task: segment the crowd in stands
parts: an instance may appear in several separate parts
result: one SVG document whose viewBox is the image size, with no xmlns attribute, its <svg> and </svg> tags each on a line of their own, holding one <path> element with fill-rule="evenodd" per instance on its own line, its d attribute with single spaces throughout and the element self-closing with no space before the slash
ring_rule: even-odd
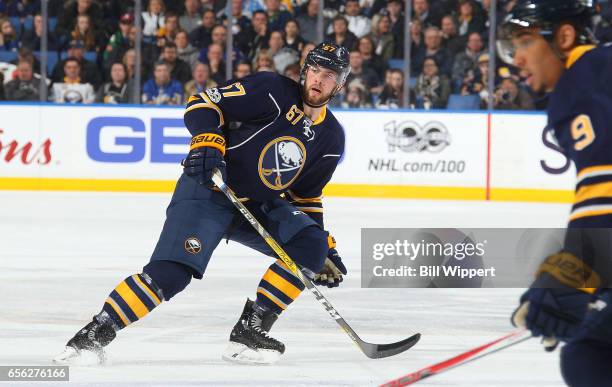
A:
<svg viewBox="0 0 612 387">
<path fill-rule="evenodd" d="M 47 0 L 49 15 L 47 46 L 50 64 L 47 82 L 49 101 L 61 103 L 129 103 L 137 100 L 144 104 L 181 105 L 191 95 L 226 81 L 226 43 L 229 32 L 233 35 L 232 70 L 233 78 L 239 78 L 258 71 L 275 71 L 298 81 L 303 58 L 316 45 L 319 0 L 147 0 L 140 16 L 142 23 L 142 83 L 139 89 L 134 80 L 136 62 L 134 0 Z M 543 96 L 533 95 L 526 86 L 521 73 L 497 59 L 494 79 L 489 79 L 488 35 L 489 31 L 488 9 L 492 0 L 412 0 L 413 17 L 409 26 L 404 25 L 404 0 L 325 0 L 324 5 L 324 39 L 346 47 L 349 51 L 352 71 L 343 90 L 332 102 L 332 106 L 350 108 L 406 108 L 442 109 L 454 106 L 452 100 L 469 101 L 472 108 L 486 108 L 490 81 L 494 84 L 494 105 L 496 109 L 541 109 Z M 40 0 L 0 0 L 0 100 L 39 101 L 41 86 L 40 55 L 43 24 Z M 602 41 L 609 41 L 612 36 L 612 12 L 604 0 L 595 35 Z M 404 36 L 411 36 L 409 65 L 410 71 L 409 106 L 404 106 Z M 513 5 L 514 0 L 498 0 L 498 19 Z M 226 1 L 231 1 L 233 23 L 229 26 L 226 14 Z"/>
</svg>

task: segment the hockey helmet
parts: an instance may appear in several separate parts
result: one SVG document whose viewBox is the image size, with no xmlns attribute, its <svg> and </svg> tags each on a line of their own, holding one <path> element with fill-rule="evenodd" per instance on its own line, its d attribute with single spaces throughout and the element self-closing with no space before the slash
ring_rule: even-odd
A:
<svg viewBox="0 0 612 387">
<path fill-rule="evenodd" d="M 576 27 L 578 44 L 596 43 L 593 32 L 592 23 L 592 18 L 596 12 L 596 0 L 519 0 L 505 17 L 498 31 L 497 47 L 499 56 L 506 62 L 512 64 L 514 53 L 511 40 L 512 34 L 518 30 L 529 28 L 538 28 L 541 35 L 551 43 L 556 28 L 560 23 L 569 22 Z"/>
<path fill-rule="evenodd" d="M 307 70 L 309 66 L 318 66 L 333 70 L 337 75 L 337 87 L 334 92 L 334 96 L 344 84 L 351 70 L 349 58 L 349 54 L 347 49 L 334 43 L 321 43 L 308 53 L 302 66 L 300 74 L 300 85 L 304 86 L 305 79 Z"/>
</svg>

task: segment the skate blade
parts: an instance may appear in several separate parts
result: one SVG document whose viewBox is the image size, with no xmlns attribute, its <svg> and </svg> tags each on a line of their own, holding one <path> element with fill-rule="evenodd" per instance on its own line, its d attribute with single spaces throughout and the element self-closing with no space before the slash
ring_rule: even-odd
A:
<svg viewBox="0 0 612 387">
<path fill-rule="evenodd" d="M 270 365 L 275 363 L 279 358 L 281 354 L 280 352 L 273 350 L 267 350 L 263 349 L 255 350 L 250 348 L 243 344 L 232 342 L 230 342 L 221 358 L 226 361 L 239 364 L 256 365 Z"/>
<path fill-rule="evenodd" d="M 104 364 L 106 360 L 103 353 L 98 354 L 98 353 L 91 351 L 84 350 L 78 351 L 74 348 L 69 346 L 66 346 L 63 352 L 58 355 L 52 359 L 53 363 L 60 365 L 92 366 L 96 366 Z"/>
</svg>

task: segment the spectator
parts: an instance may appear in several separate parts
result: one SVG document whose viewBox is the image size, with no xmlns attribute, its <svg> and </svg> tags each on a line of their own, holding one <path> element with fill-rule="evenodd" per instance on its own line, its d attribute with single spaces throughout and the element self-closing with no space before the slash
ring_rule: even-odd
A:
<svg viewBox="0 0 612 387">
<path fill-rule="evenodd" d="M 413 0 L 413 17 L 419 20 L 425 28 L 432 26 L 440 26 L 440 20 L 430 9 L 430 5 L 428 0 Z"/>
<path fill-rule="evenodd" d="M 390 29 L 395 38 L 394 41 L 395 45 L 394 50 L 394 58 L 404 58 L 404 33 L 405 29 L 404 24 L 404 15 L 402 8 L 403 1 L 397 0 L 388 0 L 386 6 L 381 12 L 388 15 L 390 19 L 391 25 Z"/>
<path fill-rule="evenodd" d="M 426 49 L 424 42 L 423 29 L 422 24 L 419 19 L 415 19 L 410 23 L 411 41 L 411 59 L 414 63 L 419 52 L 421 52 Z M 403 54 L 403 48 L 402 51 Z"/>
<path fill-rule="evenodd" d="M 255 62 L 255 71 L 258 72 L 266 71 L 271 72 L 276 72 L 276 69 L 274 67 L 274 63 L 271 55 L 269 54 L 267 49 L 261 50 L 257 55 Z"/>
<path fill-rule="evenodd" d="M 0 50 L 7 51 L 16 51 L 19 47 L 19 40 L 17 39 L 17 35 L 9 19 L 0 19 Z"/>
<path fill-rule="evenodd" d="M 291 48 L 298 53 L 301 52 L 303 46 L 305 42 L 303 38 L 300 35 L 300 28 L 298 22 L 295 20 L 289 20 L 285 25 L 285 47 Z"/>
<path fill-rule="evenodd" d="M 201 22 L 202 18 L 198 10 L 199 6 L 199 0 L 184 0 L 185 13 L 180 16 L 179 20 L 179 24 L 180 28 L 189 34 L 192 31 L 198 27 Z"/>
<path fill-rule="evenodd" d="M 12 64 L 18 65 L 18 63 L 22 61 L 26 61 L 30 63 L 32 70 L 35 74 L 40 74 L 40 63 L 38 59 L 34 55 L 32 50 L 28 47 L 21 47 L 18 51 L 18 55 L 16 59 L 10 62 Z"/>
<path fill-rule="evenodd" d="M 58 20 L 55 31 L 55 37 L 69 37 L 72 31 L 74 30 L 77 23 L 77 17 L 80 15 L 88 15 L 90 22 L 93 22 L 93 31 L 100 31 L 103 18 L 102 10 L 98 3 L 91 0 L 79 0 L 75 1 L 66 1 L 64 8 L 58 16 Z M 66 40 L 60 41 L 57 42 L 58 47 L 64 47 Z"/>
<path fill-rule="evenodd" d="M 79 73 L 84 83 L 90 83 L 92 86 L 97 87 L 101 84 L 102 80 L 100 73 L 95 63 L 87 60 L 83 57 L 84 50 L 83 41 L 74 40 L 69 43 L 68 54 L 69 58 L 76 59 L 79 63 Z M 52 71 L 51 78 L 54 82 L 61 82 L 65 75 L 64 71 L 66 60 L 64 60 L 57 63 Z"/>
<path fill-rule="evenodd" d="M 43 17 L 39 14 L 35 14 L 33 21 L 33 28 L 25 31 L 21 38 L 21 47 L 28 47 L 34 51 L 41 51 L 41 41 L 43 22 Z M 47 34 L 48 38 L 47 43 L 48 50 L 56 50 L 57 48 L 56 42 L 54 34 Z"/>
<path fill-rule="evenodd" d="M 297 63 L 299 60 L 298 52 L 290 48 L 284 46 L 284 41 L 281 32 L 277 31 L 272 31 L 270 35 L 270 39 L 268 45 L 268 54 L 271 55 L 274 62 L 274 66 L 277 72 L 282 74 L 287 66 L 294 63 Z"/>
<path fill-rule="evenodd" d="M 361 10 L 359 0 L 347 0 L 345 6 L 345 17 L 348 21 L 348 29 L 359 38 L 364 36 L 370 33 L 372 28 L 372 21 L 368 17 L 361 15 Z"/>
<path fill-rule="evenodd" d="M 244 61 L 239 61 L 235 64 L 234 68 L 234 72 L 233 74 L 235 79 L 239 79 L 243 78 L 252 73 L 252 69 L 251 65 L 248 61 L 242 60 Z"/>
<path fill-rule="evenodd" d="M 100 87 L 96 96 L 96 102 L 110 104 L 117 104 L 130 102 L 129 98 L 131 93 L 128 89 L 127 69 L 122 63 L 116 62 L 111 65 L 110 76 L 111 81 Z"/>
<path fill-rule="evenodd" d="M 122 62 L 125 67 L 127 74 L 127 79 L 131 81 L 134 78 L 136 65 L 136 54 L 134 48 L 129 48 L 124 54 L 122 58 Z M 142 76 L 145 79 L 149 78 L 143 73 Z"/>
<path fill-rule="evenodd" d="M 182 87 L 178 81 L 171 79 L 169 71 L 166 64 L 162 62 L 157 62 L 154 67 L 154 77 L 146 82 L 143 87 L 142 102 L 146 104 L 169 105 L 178 105 L 182 104 L 183 98 L 183 91 Z"/>
<path fill-rule="evenodd" d="M 191 45 L 188 40 L 188 35 L 186 31 L 179 31 L 176 35 L 174 42 L 176 46 L 178 58 L 185 62 L 192 68 L 198 62 L 199 50 Z"/>
<path fill-rule="evenodd" d="M 489 82 L 489 53 L 483 53 L 479 55 L 476 68 L 474 69 L 475 73 L 475 77 L 479 85 L 476 86 L 475 89 L 479 89 L 478 93 L 481 99 L 481 108 L 487 108 L 488 104 L 488 100 L 489 92 L 488 88 Z"/>
<path fill-rule="evenodd" d="M 390 69 L 390 80 L 385 85 L 381 94 L 380 95 L 376 105 L 377 108 L 390 109 L 395 109 L 403 107 L 404 77 L 403 72 L 398 69 Z"/>
<path fill-rule="evenodd" d="M 202 15 L 202 21 L 200 26 L 192 30 L 189 34 L 189 40 L 192 45 L 197 48 L 200 49 L 206 48 L 211 42 L 211 34 L 212 30 L 215 25 L 216 21 L 214 12 L 210 10 L 206 10 Z"/>
<path fill-rule="evenodd" d="M 485 23 L 483 19 L 475 11 L 475 6 L 472 0 L 459 0 L 459 11 L 457 16 L 459 25 L 458 32 L 460 36 L 465 36 L 470 34 L 474 32 L 482 33 L 485 27 Z"/>
<path fill-rule="evenodd" d="M 305 41 L 312 42 L 317 41 L 317 24 L 320 0 L 308 0 L 306 8 L 306 12 L 300 15 L 296 19 L 300 27 L 301 31 L 301 35 Z"/>
<path fill-rule="evenodd" d="M 10 81 L 5 85 L 5 96 L 6 100 L 19 101 L 38 101 L 40 98 L 40 84 L 41 80 L 33 77 L 33 71 L 31 63 L 22 59 L 17 66 L 17 78 Z"/>
<path fill-rule="evenodd" d="M 441 32 L 438 27 L 430 26 L 425 30 L 425 48 L 420 51 L 416 54 L 414 64 L 412 69 L 416 74 L 420 74 L 423 69 L 423 62 L 426 57 L 435 57 L 439 70 L 441 74 L 450 75 L 452 71 L 453 58 L 452 58 L 451 54 L 442 47 L 442 37 Z"/>
<path fill-rule="evenodd" d="M 341 46 L 343 46 L 349 50 L 355 47 L 357 41 L 357 37 L 352 32 L 348 30 L 348 22 L 343 16 L 339 15 L 333 18 L 332 24 L 333 32 L 327 36 L 327 41 L 333 42 Z"/>
<path fill-rule="evenodd" d="M 167 67 L 170 72 L 171 78 L 178 81 L 183 85 L 191 79 L 191 69 L 189 65 L 178 57 L 176 44 L 169 42 L 164 46 L 161 57 L 161 62 L 165 63 Z"/>
<path fill-rule="evenodd" d="M 375 15 L 373 19 L 373 24 L 372 31 L 369 35 L 375 45 L 375 53 L 385 61 L 387 61 L 393 57 L 395 42 L 394 37 L 390 30 L 390 18 L 386 15 Z"/>
<path fill-rule="evenodd" d="M 216 43 L 212 43 L 208 48 L 206 56 L 206 61 L 202 63 L 207 63 L 209 66 L 212 79 L 218 84 L 224 83 L 226 81 L 225 76 L 225 68 L 226 64 L 223 58 L 223 49 L 220 45 Z"/>
<path fill-rule="evenodd" d="M 268 29 L 271 31 L 283 31 L 287 21 L 292 19 L 292 15 L 287 11 L 281 10 L 280 5 L 280 0 L 265 0 L 266 7 L 267 11 L 268 21 Z"/>
<path fill-rule="evenodd" d="M 303 47 L 300 54 L 300 59 L 299 63 L 301 67 L 304 64 L 305 60 L 306 57 L 309 52 L 313 50 L 316 46 L 314 43 L 310 42 L 307 42 Z"/>
<path fill-rule="evenodd" d="M 298 83 L 300 82 L 300 78 L 301 68 L 299 64 L 298 63 L 294 63 L 292 64 L 287 66 L 284 71 L 283 74 L 284 76 L 289 78 Z"/>
<path fill-rule="evenodd" d="M 495 109 L 506 110 L 534 110 L 534 101 L 527 91 L 520 89 L 516 82 L 511 78 L 504 78 L 495 93 Z"/>
<path fill-rule="evenodd" d="M 452 75 L 452 80 L 454 89 L 458 89 L 458 85 L 461 85 L 469 70 L 474 68 L 477 59 L 480 54 L 483 47 L 482 39 L 479 33 L 475 32 L 469 34 L 466 49 L 462 52 L 456 55 L 453 66 Z"/>
<path fill-rule="evenodd" d="M 381 80 L 387 66 L 383 60 L 375 53 L 374 49 L 374 45 L 372 41 L 369 37 L 362 37 L 359 41 L 357 48 L 362 55 L 363 59 L 363 68 L 371 68 L 375 72 L 379 79 Z"/>
<path fill-rule="evenodd" d="M 192 76 L 193 79 L 189 81 L 185 84 L 184 92 L 185 98 L 189 98 L 191 96 L 205 91 L 206 89 L 217 86 L 217 84 L 214 80 L 210 79 L 210 70 L 207 64 L 197 62 L 193 69 Z"/>
<path fill-rule="evenodd" d="M 158 29 L 157 36 L 157 41 L 156 43 L 157 47 L 163 47 L 169 42 L 173 42 L 176 35 L 179 31 L 178 16 L 171 12 L 165 13 L 164 22 L 162 27 Z"/>
<path fill-rule="evenodd" d="M 150 0 L 146 11 L 141 14 L 143 21 L 143 28 L 142 32 L 143 36 L 150 41 L 154 41 L 158 34 L 159 29 L 165 24 L 165 5 L 163 0 Z"/>
<path fill-rule="evenodd" d="M 256 11 L 265 11 L 265 6 L 263 2 L 263 0 L 244 0 L 242 6 L 242 13 L 247 16 L 247 17 L 252 18 L 252 17 Z"/>
<path fill-rule="evenodd" d="M 133 25 L 133 15 L 129 13 L 124 13 L 119 20 L 119 30 L 112 35 L 109 40 L 103 55 L 105 61 L 120 58 L 123 54 L 131 45 L 129 41 L 129 35 Z"/>
<path fill-rule="evenodd" d="M 441 26 L 442 25 L 441 31 L 442 33 L 442 46 L 446 48 L 453 57 L 460 52 L 465 49 L 466 42 L 464 38 L 457 35 L 457 28 L 455 20 L 452 15 L 447 15 L 442 18 Z"/>
<path fill-rule="evenodd" d="M 77 16 L 77 22 L 74 28 L 71 32 L 68 41 L 73 40 L 78 40 L 82 42 L 85 50 L 88 51 L 97 51 L 101 45 L 99 38 L 101 35 L 96 33 L 93 28 L 91 22 L 89 15 L 85 14 Z"/>
<path fill-rule="evenodd" d="M 231 31 L 233 36 L 237 36 L 240 32 L 245 31 L 249 29 L 251 25 L 251 19 L 243 14 L 242 0 L 232 0 L 232 9 L 233 23 L 231 27 Z M 224 25 L 227 25 L 227 18 L 225 13 L 222 18 Z"/>
<path fill-rule="evenodd" d="M 267 24 L 268 20 L 267 14 L 263 11 L 255 11 L 253 14 L 251 27 L 247 30 L 240 33 L 237 37 L 237 43 L 240 50 L 249 60 L 253 60 L 257 54 L 261 49 L 266 48 L 270 37 L 270 32 Z"/>
<path fill-rule="evenodd" d="M 366 86 L 361 83 L 360 79 L 355 79 L 348 83 L 346 93 L 344 99 L 341 104 L 341 108 L 371 108 L 372 106 Z"/>
<path fill-rule="evenodd" d="M 446 108 L 447 102 L 451 91 L 450 82 L 447 76 L 439 73 L 439 68 L 437 63 L 435 57 L 426 57 L 423 66 L 423 72 L 417 79 L 417 83 L 415 89 L 415 93 L 417 100 L 417 106 L 421 106 L 427 109 L 442 109 Z"/>
<path fill-rule="evenodd" d="M 57 103 L 84 103 L 86 104 L 94 102 L 95 96 L 93 86 L 89 83 L 82 83 L 80 75 L 81 67 L 80 61 L 74 57 L 70 57 L 63 62 L 64 68 L 63 68 L 65 76 L 61 82 L 57 82 L 52 85 L 51 100 Z"/>
<path fill-rule="evenodd" d="M 3 1 L 0 5 L 0 13 L 10 17 L 16 17 L 23 18 L 31 16 L 39 12 L 41 7 L 40 0 L 14 0 L 12 1 Z"/>
<path fill-rule="evenodd" d="M 360 51 L 356 50 L 352 50 L 349 55 L 351 70 L 347 78 L 346 85 L 356 79 L 365 87 L 368 93 L 380 93 L 382 90 L 382 86 L 378 87 L 382 82 L 379 77 L 373 69 L 367 67 L 363 67 L 363 57 Z"/>
</svg>

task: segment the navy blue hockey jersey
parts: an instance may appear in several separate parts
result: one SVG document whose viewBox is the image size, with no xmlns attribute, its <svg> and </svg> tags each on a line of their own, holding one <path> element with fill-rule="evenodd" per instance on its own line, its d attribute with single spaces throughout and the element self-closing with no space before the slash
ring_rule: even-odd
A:
<svg viewBox="0 0 612 387">
<path fill-rule="evenodd" d="M 193 136 L 221 126 L 226 142 L 227 183 L 239 196 L 262 202 L 277 197 L 283 193 L 301 210 L 307 212 L 322 225 L 322 208 L 321 201 L 322 189 L 330 180 L 344 150 L 344 131 L 331 112 L 326 107 L 314 122 L 304 114 L 299 86 L 295 81 L 275 73 L 260 72 L 189 97 L 185 115 L 185 123 Z"/>
<path fill-rule="evenodd" d="M 568 157 L 574 162 L 578 171 L 574 205 L 571 212 L 569 227 L 612 227 L 612 131 L 610 127 L 612 120 L 612 47 L 579 46 L 571 52 L 566 65 L 568 69 L 561 77 L 551 97 L 548 108 L 548 126 L 554 128 L 556 138 Z"/>
</svg>

